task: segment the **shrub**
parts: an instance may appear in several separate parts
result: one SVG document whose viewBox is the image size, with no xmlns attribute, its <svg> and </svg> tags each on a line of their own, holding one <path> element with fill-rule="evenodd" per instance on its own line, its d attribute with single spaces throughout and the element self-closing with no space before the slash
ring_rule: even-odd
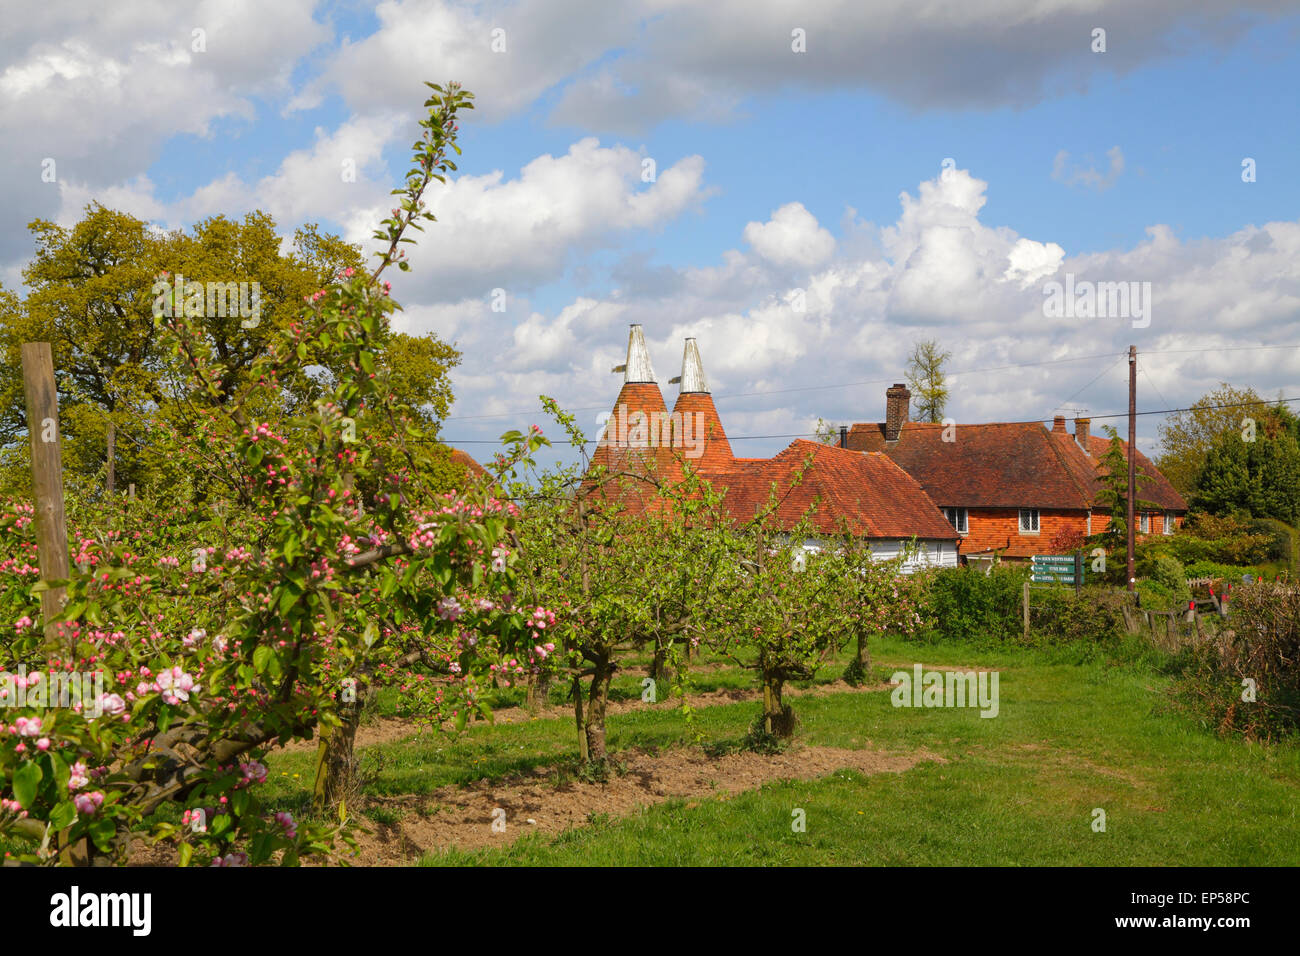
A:
<svg viewBox="0 0 1300 956">
<path fill-rule="evenodd" d="M 1276 583 L 1258 582 L 1235 590 L 1230 621 L 1233 629 L 1223 631 L 1216 640 L 1198 648 L 1186 673 L 1176 686 L 1177 699 L 1206 725 L 1223 734 L 1238 734 L 1253 739 L 1270 739 L 1295 732 L 1300 726 L 1300 589 Z"/>
<path fill-rule="evenodd" d="M 1296 531 L 1289 525 L 1279 520 L 1271 518 L 1254 519 L 1250 524 L 1251 535 L 1267 539 L 1267 544 L 1262 557 L 1249 559 L 1252 563 L 1258 559 L 1283 563 L 1294 571 L 1297 567 L 1296 544 Z"/>
<path fill-rule="evenodd" d="M 1186 611 L 1190 597 L 1184 597 L 1179 590 L 1190 592 L 1190 588 L 1172 589 L 1161 583 L 1152 579 L 1139 579 L 1136 588 L 1142 608 L 1157 612 L 1161 612 L 1177 610 Z"/>
<path fill-rule="evenodd" d="M 1173 536 L 1170 543 L 1177 557 L 1186 564 L 1198 561 L 1208 561 L 1231 565 L 1251 565 L 1270 560 L 1289 560 L 1289 554 L 1279 557 L 1270 557 L 1280 548 L 1289 547 L 1289 538 L 1279 546 L 1277 539 L 1278 531 L 1264 520 L 1254 521 L 1246 517 L 1234 515 L 1215 516 L 1197 512 L 1185 526 L 1187 533 Z M 1288 532 L 1290 528 L 1281 522 L 1272 522 Z"/>
<path fill-rule="evenodd" d="M 1123 635 L 1125 628 L 1121 605 L 1127 598 L 1112 591 L 1099 588 L 1085 588 L 1078 594 L 1069 588 L 1036 589 L 1031 596 L 1031 622 L 1034 643 L 1061 644 L 1081 642 L 1100 646 L 1115 642 Z"/>
<path fill-rule="evenodd" d="M 1250 566 L 1224 564 L 1208 561 L 1199 561 L 1189 565 L 1185 570 L 1188 579 L 1196 579 L 1208 577 L 1218 579 L 1224 582 L 1239 586 L 1243 583 L 1243 576 L 1251 575 L 1257 578 L 1260 574 L 1260 569 Z"/>
<path fill-rule="evenodd" d="M 999 642 L 1013 639 L 1022 633 L 1022 586 L 1028 575 L 1027 569 L 998 565 L 986 576 L 981 570 L 968 567 L 943 569 L 934 575 L 929 592 L 929 613 L 934 622 L 935 634 L 944 639 L 962 641 L 986 641 Z"/>
<path fill-rule="evenodd" d="M 1164 589 L 1176 603 L 1185 603 L 1191 599 L 1191 592 L 1187 582 L 1186 568 L 1177 558 L 1167 554 L 1159 554 L 1154 558 L 1151 578 Z"/>
</svg>

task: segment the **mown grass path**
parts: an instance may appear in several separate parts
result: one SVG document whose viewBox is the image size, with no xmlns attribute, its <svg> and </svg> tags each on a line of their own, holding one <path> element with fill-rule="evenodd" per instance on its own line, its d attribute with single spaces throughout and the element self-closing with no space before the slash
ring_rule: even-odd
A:
<svg viewBox="0 0 1300 956">
<path fill-rule="evenodd" d="M 978 709 L 895 709 L 887 692 L 810 695 L 794 700 L 801 722 L 797 744 L 906 753 L 924 748 L 948 762 L 922 762 L 901 773 L 863 774 L 841 770 L 819 780 L 774 782 L 738 795 L 657 804 L 620 818 L 599 817 L 556 836 L 531 833 L 506 848 L 426 854 L 423 864 L 534 865 L 1300 865 L 1300 746 L 1251 744 L 1218 739 L 1165 709 L 1166 679 L 1143 665 L 1061 664 L 1037 652 L 883 643 L 876 650 L 877 673 L 912 665 L 994 668 L 1000 670 L 1000 713 L 995 719 L 980 718 Z M 376 774 L 367 792 L 379 796 L 421 795 L 450 784 L 502 780 L 534 768 L 566 763 L 574 749 L 572 721 L 556 717 L 477 727 L 456 739 L 430 732 L 365 749 L 366 762 Z M 610 743 L 616 763 L 619 750 L 689 745 L 724 746 L 737 744 L 757 712 L 754 701 L 703 707 L 689 723 L 679 711 L 662 707 L 629 710 L 610 718 Z M 309 787 L 310 754 L 275 755 L 271 782 L 285 806 L 303 807 Z M 721 669 L 700 675 L 703 688 L 742 686 L 744 676 Z M 1096 807 L 1106 811 L 1106 832 L 1092 829 Z M 805 811 L 806 831 L 792 831 L 794 809 Z M 628 675 L 629 690 L 639 686 L 639 675 Z"/>
</svg>

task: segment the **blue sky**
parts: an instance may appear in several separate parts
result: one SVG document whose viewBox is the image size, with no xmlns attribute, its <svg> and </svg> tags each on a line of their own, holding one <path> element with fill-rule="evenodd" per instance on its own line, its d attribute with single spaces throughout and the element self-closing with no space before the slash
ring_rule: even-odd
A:
<svg viewBox="0 0 1300 956">
<path fill-rule="evenodd" d="M 384 4 L 143 2 L 122 10 L 42 9 L 0 42 L 0 123 L 8 143 L 0 279 L 13 288 L 32 246 L 24 224 L 37 215 L 72 223 L 92 198 L 172 229 L 218 213 L 272 212 L 285 235 L 307 220 L 363 242 L 404 169 L 425 80 L 462 79 L 481 107 L 463 119 L 461 176 L 432 202 L 441 219 L 420 241 L 411 275 L 396 286 L 404 331 L 439 334 L 464 349 L 448 436 L 483 460 L 499 431 L 535 420 L 538 393 L 554 395 L 594 433 L 595 409 L 612 404 L 629 322 L 643 323 L 669 404 L 684 335 L 697 335 L 725 426 L 732 435 L 806 435 L 820 416 L 837 423 L 881 418 L 884 384 L 901 378 L 912 342 L 934 337 L 953 353 L 952 415 L 959 421 L 1044 419 L 1067 405 L 1099 414 L 1124 408 L 1125 367 L 1112 364 L 1131 341 L 1142 351 L 1141 408 L 1188 404 L 1221 380 L 1300 397 L 1300 348 L 1300 328 L 1300 3 L 1265 0 L 1237 5 L 1200 0 L 828 4 L 550 1 L 503 4 L 402 0 Z M 1043 285 L 1070 272 L 1082 279 L 1152 283 L 1151 326 L 1136 329 L 1122 317 L 1064 322 L 1043 316 Z M 743 454 L 775 454 L 788 439 L 749 441 Z M 358 183 L 342 184 L 336 171 L 347 156 L 359 163 Z M 1155 452 L 1157 418 L 1140 421 L 1142 447 Z M 57 183 L 38 180 L 43 157 L 59 160 Z M 508 292 L 506 314 L 487 308 L 494 287 Z M 975 374 L 969 371 L 1051 360 L 1059 363 Z M 655 159 L 657 181 L 641 182 L 643 158 Z M 1106 52 L 1091 50 L 1093 28 L 1106 29 Z M 790 50 L 794 28 L 806 30 L 806 52 Z M 1256 160 L 1256 182 L 1241 181 L 1244 158 Z M 793 289 L 807 290 L 806 311 L 790 308 Z M 507 48 L 493 53 L 491 30 L 500 28 Z"/>
</svg>

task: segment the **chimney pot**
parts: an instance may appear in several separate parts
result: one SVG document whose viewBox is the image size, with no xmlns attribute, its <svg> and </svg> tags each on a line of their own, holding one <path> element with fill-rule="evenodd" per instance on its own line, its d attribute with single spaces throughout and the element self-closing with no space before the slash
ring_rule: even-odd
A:
<svg viewBox="0 0 1300 956">
<path fill-rule="evenodd" d="M 886 391 L 886 406 L 885 439 L 888 442 L 898 441 L 903 424 L 908 421 L 909 407 L 911 392 L 901 383 L 896 383 Z"/>
<path fill-rule="evenodd" d="M 847 448 L 848 428 L 847 426 L 840 426 L 839 447 L 843 448 Z"/>
</svg>

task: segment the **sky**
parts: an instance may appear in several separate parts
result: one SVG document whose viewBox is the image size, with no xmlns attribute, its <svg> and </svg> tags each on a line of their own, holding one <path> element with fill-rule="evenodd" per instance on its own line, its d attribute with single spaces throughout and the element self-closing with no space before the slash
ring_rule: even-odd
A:
<svg viewBox="0 0 1300 956">
<path fill-rule="evenodd" d="M 739 456 L 771 456 L 822 419 L 835 425 L 883 420 L 886 386 L 902 380 L 913 343 L 933 338 L 951 355 L 949 416 L 959 422 L 1020 421 L 1083 413 L 1122 429 L 1127 402 L 1127 347 L 1138 347 L 1138 410 L 1186 407 L 1224 380 L 1270 397 L 1300 398 L 1300 0 L 851 0 L 847 2 L 527 0 L 513 3 L 133 0 L 130 4 L 0 3 L 0 284 L 20 292 L 36 217 L 73 225 L 93 200 L 173 230 L 214 215 L 268 211 L 285 237 L 309 221 L 366 247 L 406 170 L 428 82 L 461 81 L 477 105 L 461 119 L 459 172 L 426 196 L 437 219 L 408 251 L 413 270 L 394 279 L 398 331 L 435 334 L 463 351 L 443 438 L 486 462 L 501 432 L 537 423 L 558 438 L 537 397 L 551 395 L 593 436 L 619 389 L 629 324 L 642 323 L 667 404 L 674 401 L 685 336 L 696 336 L 722 422 Z M 1139 417 L 1139 447 L 1157 453 L 1159 414 Z M 1082 296 L 1101 286 L 1099 308 L 1073 297 Z M 1131 301 L 1103 292 L 1121 282 Z"/>
</svg>

